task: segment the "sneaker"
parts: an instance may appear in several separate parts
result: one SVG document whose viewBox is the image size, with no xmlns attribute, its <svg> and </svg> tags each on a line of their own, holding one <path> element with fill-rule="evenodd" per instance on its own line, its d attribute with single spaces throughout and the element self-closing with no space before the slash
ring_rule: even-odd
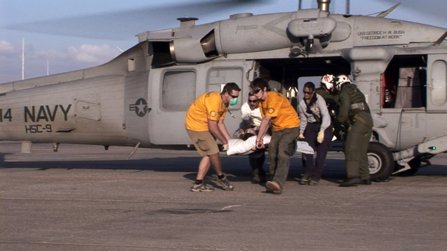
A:
<svg viewBox="0 0 447 251">
<path fill-rule="evenodd" d="M 234 190 L 234 186 L 232 185 L 231 184 L 226 177 L 226 176 L 221 179 L 219 178 L 216 179 L 216 183 L 224 190 L 228 191 L 232 191 Z"/>
<path fill-rule="evenodd" d="M 301 185 L 309 185 L 311 180 L 309 176 L 304 176 L 297 182 Z"/>
<path fill-rule="evenodd" d="M 309 186 L 314 186 L 318 185 L 319 181 L 319 180 L 314 179 L 310 179 L 308 183 Z"/>
<path fill-rule="evenodd" d="M 282 190 L 279 184 L 275 181 L 267 181 L 266 183 L 266 187 L 267 191 L 270 191 L 275 194 L 281 194 Z"/>
<path fill-rule="evenodd" d="M 191 191 L 194 192 L 210 192 L 214 191 L 214 188 L 210 187 L 203 183 L 197 184 L 194 183 L 191 188 Z"/>
<path fill-rule="evenodd" d="M 261 181 L 260 177 L 258 177 L 260 176 L 256 174 L 254 175 L 253 176 L 251 180 L 251 183 L 255 184 L 259 184 Z"/>
<path fill-rule="evenodd" d="M 265 176 L 260 176 L 256 175 L 252 177 L 251 182 L 253 184 L 265 184 L 266 180 Z"/>
</svg>

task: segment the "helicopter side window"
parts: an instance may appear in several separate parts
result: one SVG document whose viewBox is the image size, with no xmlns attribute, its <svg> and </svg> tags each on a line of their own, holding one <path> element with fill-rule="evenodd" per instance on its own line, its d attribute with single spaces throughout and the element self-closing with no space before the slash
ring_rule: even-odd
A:
<svg viewBox="0 0 447 251">
<path fill-rule="evenodd" d="M 382 108 L 413 108 L 424 107 L 426 102 L 425 100 L 426 86 L 426 56 L 396 56 L 390 63 L 382 78 Z"/>
<path fill-rule="evenodd" d="M 163 80 L 161 100 L 162 105 L 163 109 L 174 111 L 186 111 L 189 105 L 193 102 L 195 98 L 196 86 L 196 73 L 193 71 L 169 71 L 164 74 Z"/>
</svg>

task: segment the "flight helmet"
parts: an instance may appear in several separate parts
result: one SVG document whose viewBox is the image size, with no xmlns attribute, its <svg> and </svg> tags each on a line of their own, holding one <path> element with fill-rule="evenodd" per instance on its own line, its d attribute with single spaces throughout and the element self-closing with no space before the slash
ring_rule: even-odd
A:
<svg viewBox="0 0 447 251">
<path fill-rule="evenodd" d="M 335 76 L 331 74 L 326 74 L 324 75 L 323 75 L 320 82 L 323 87 L 330 91 L 333 89 L 335 81 Z"/>
<path fill-rule="evenodd" d="M 342 74 L 343 75 L 338 75 L 336 78 L 335 85 L 335 89 L 338 91 L 340 91 L 343 84 L 350 83 L 352 83 L 351 79 L 347 76 Z"/>
</svg>

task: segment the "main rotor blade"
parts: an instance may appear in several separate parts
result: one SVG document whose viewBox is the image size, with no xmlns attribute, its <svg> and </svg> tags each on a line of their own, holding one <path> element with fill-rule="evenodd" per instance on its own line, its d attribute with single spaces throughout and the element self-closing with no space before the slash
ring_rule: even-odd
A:
<svg viewBox="0 0 447 251">
<path fill-rule="evenodd" d="M 447 27 L 447 20 L 445 16 L 445 11 L 447 8 L 447 1 L 431 0 L 427 0 L 423 1 L 419 0 L 380 0 L 384 2 L 397 3 L 401 3 L 398 9 L 401 8 L 405 8 L 419 12 L 422 15 L 433 17 L 439 20 L 443 20 L 443 23 L 445 23 L 444 27 Z"/>
<path fill-rule="evenodd" d="M 9 29 L 49 34 L 102 39 L 126 40 L 141 32 L 165 28 L 169 28 L 173 26 L 178 26 L 177 17 L 201 17 L 216 13 L 223 10 L 227 10 L 233 8 L 242 8 L 250 6 L 263 4 L 271 0 L 216 0 L 214 1 L 202 1 L 195 3 L 182 3 L 174 5 L 152 7 L 148 7 L 123 11 L 111 12 L 102 14 L 86 15 L 56 19 L 44 20 L 10 25 L 3 27 Z"/>
</svg>

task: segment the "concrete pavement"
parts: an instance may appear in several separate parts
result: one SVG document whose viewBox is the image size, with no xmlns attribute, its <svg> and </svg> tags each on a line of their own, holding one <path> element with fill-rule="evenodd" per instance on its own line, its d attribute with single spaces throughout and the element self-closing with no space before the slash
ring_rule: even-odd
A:
<svg viewBox="0 0 447 251">
<path fill-rule="evenodd" d="M 194 151 L 178 151 L 147 149 L 139 149 L 130 161 L 126 159 L 133 148 L 111 147 L 108 152 L 99 146 L 60 145 L 60 152 L 54 153 L 50 144 L 34 144 L 31 154 L 20 154 L 20 143 L 0 143 L 1 158 L 0 177 L 0 250 L 357 250 L 444 250 L 447 243 L 447 155 L 443 154 L 434 158 L 431 167 L 422 168 L 414 177 L 394 177 L 391 181 L 349 188 L 338 187 L 336 182 L 344 177 L 342 153 L 330 153 L 323 180 L 317 187 L 301 186 L 293 179 L 300 173 L 301 161 L 298 155 L 293 159 L 290 178 L 282 195 L 265 194 L 262 186 L 250 184 L 250 173 L 246 157 L 223 157 L 225 171 L 236 188 L 232 193 L 218 189 L 210 193 L 191 193 L 189 188 L 194 178 L 199 159 Z"/>
</svg>

